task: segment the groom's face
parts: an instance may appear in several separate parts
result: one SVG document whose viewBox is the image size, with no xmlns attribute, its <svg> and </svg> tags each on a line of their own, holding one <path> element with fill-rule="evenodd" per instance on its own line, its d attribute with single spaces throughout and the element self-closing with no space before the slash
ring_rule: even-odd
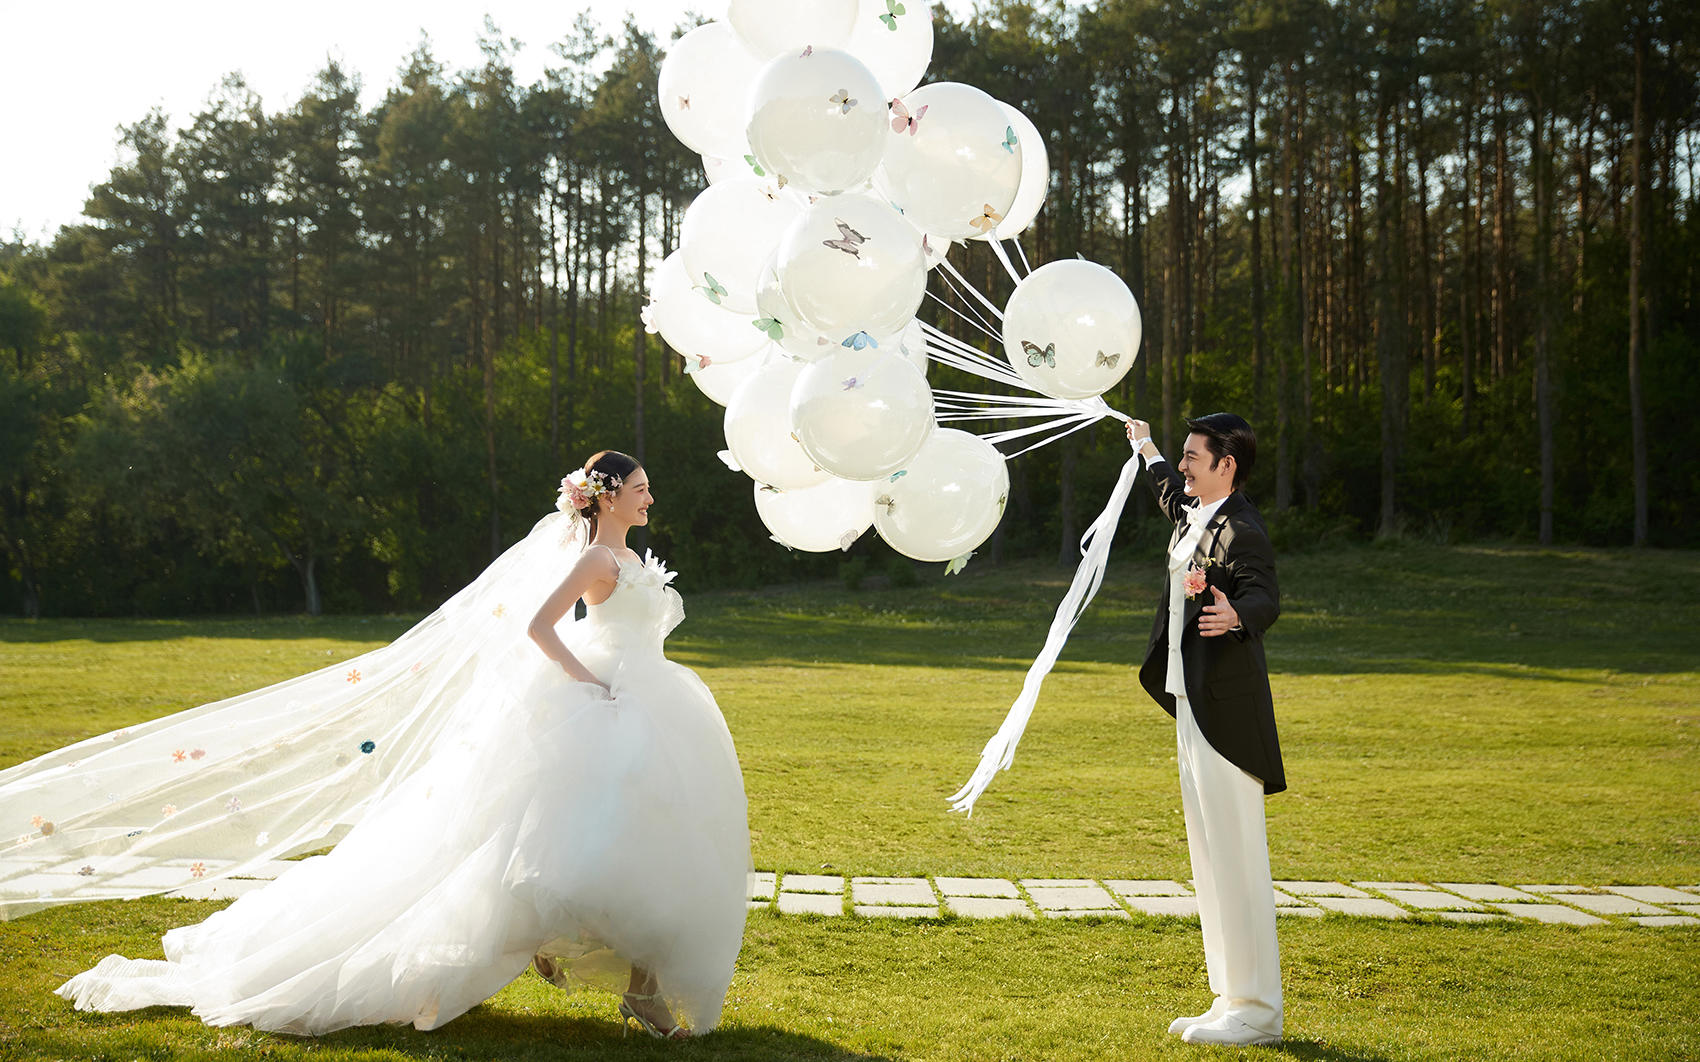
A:
<svg viewBox="0 0 1700 1062">
<path fill-rule="evenodd" d="M 1210 451 L 1207 437 L 1193 432 L 1187 436 L 1177 469 L 1185 479 L 1185 492 L 1207 504 L 1231 492 L 1234 465 L 1232 458 L 1216 459 Z"/>
</svg>

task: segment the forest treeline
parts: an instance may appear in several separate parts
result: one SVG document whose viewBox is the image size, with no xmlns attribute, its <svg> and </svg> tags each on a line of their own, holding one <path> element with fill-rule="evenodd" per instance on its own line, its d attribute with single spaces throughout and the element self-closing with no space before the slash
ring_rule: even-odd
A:
<svg viewBox="0 0 1700 1062">
<path fill-rule="evenodd" d="M 721 414 L 640 322 L 645 274 L 676 245 L 683 209 L 704 183 L 700 161 L 669 135 L 654 87 L 665 45 L 628 24 L 610 35 L 583 17 L 550 48 L 550 70 L 533 85 L 515 80 L 515 43 L 489 25 L 477 69 L 447 71 L 423 41 L 373 107 L 362 107 L 357 75 L 329 62 L 299 99 L 274 110 L 231 75 L 185 123 L 149 112 L 121 131 L 121 161 L 49 242 L 0 241 L 0 612 L 49 615 L 418 608 L 438 602 L 550 509 L 559 477 L 598 447 L 629 449 L 650 465 L 658 499 L 649 541 L 697 585 L 749 584 L 888 562 L 872 533 L 847 558 L 792 555 L 766 539 L 743 478 L 719 464 Z M 1261 451 L 1250 489 L 1284 545 L 1335 535 L 1498 536 L 1545 542 L 1692 545 L 1700 541 L 1696 160 L 1700 99 L 1693 5 L 1632 0 L 1273 0 L 1103 0 L 1086 9 L 998 0 L 962 22 L 938 7 L 931 79 L 967 81 L 1021 108 L 1044 134 L 1053 172 L 1047 205 L 1020 248 L 1033 264 L 1080 254 L 1118 270 L 1145 309 L 1145 348 L 1111 403 L 1152 421 L 1171 452 L 1189 414 L 1234 408 L 1257 425 Z M 1013 462 L 1010 513 L 977 564 L 1020 555 L 1069 556 L 1128 451 L 1109 421 Z M 969 308 L 936 278 L 926 317 L 968 341 L 986 341 Z M 1011 283 L 983 245 L 953 250 L 952 261 L 1000 303 Z M 980 386 L 934 365 L 934 385 Z"/>
</svg>

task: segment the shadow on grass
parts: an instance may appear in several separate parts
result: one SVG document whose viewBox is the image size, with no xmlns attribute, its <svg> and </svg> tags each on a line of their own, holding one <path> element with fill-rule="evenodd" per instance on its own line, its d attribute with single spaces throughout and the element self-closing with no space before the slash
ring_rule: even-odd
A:
<svg viewBox="0 0 1700 1062">
<path fill-rule="evenodd" d="M 476 1009 L 429 1034 L 396 1027 L 368 1027 L 345 1030 L 315 1039 L 312 1043 L 331 1049 L 365 1048 L 408 1057 L 507 1060 L 525 1057 L 528 1050 L 550 1059 L 604 1059 L 619 1051 L 623 1055 L 649 1048 L 670 1058 L 681 1051 L 694 1058 L 753 1060 L 819 1059 L 828 1062 L 891 1062 L 888 1056 L 858 1052 L 821 1039 L 769 1026 L 724 1026 L 701 1038 L 682 1043 L 660 1042 L 635 1032 L 622 1039 L 617 1021 L 573 1016 L 532 1016 Z"/>
</svg>

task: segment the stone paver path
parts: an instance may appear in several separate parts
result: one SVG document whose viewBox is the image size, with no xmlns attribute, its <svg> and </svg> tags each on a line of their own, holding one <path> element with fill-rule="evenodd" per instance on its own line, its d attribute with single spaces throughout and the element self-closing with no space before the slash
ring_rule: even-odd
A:
<svg viewBox="0 0 1700 1062">
<path fill-rule="evenodd" d="M 748 876 L 747 898 L 750 909 L 775 909 L 783 915 L 854 916 L 876 918 L 936 918 L 949 915 L 967 918 L 1066 918 L 1197 917 L 1197 901 L 1191 883 L 1165 879 L 894 877 L 758 872 Z M 1468 882 L 1275 880 L 1276 913 L 1283 917 L 1322 917 L 1329 913 L 1384 919 L 1425 918 L 1457 922 L 1525 922 L 1585 926 L 1611 924 L 1662 927 L 1700 927 L 1700 885 L 1593 885 L 1578 883 L 1472 883 Z M 274 861 L 241 878 L 211 877 L 168 894 L 183 899 L 226 900 L 261 887 L 292 864 Z"/>
</svg>

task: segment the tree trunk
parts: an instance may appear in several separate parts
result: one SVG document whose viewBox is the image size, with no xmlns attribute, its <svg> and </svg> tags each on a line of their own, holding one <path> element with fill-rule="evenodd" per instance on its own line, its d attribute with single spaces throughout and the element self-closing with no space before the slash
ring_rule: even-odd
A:
<svg viewBox="0 0 1700 1062">
<path fill-rule="evenodd" d="M 1634 91 L 1632 111 L 1632 181 L 1629 235 L 1628 317 L 1629 323 L 1628 375 L 1631 430 L 1633 498 L 1633 546 L 1641 547 L 1648 543 L 1648 488 L 1647 445 L 1641 380 L 1643 248 L 1645 137 L 1643 103 L 1646 40 L 1644 28 L 1637 24 L 1634 45 Z"/>
<path fill-rule="evenodd" d="M 1539 447 L 1540 498 L 1539 503 L 1539 544 L 1551 545 L 1553 536 L 1554 464 L 1554 433 L 1550 360 L 1550 323 L 1549 259 L 1554 250 L 1552 243 L 1550 139 L 1544 134 L 1547 118 L 1539 96 L 1531 98 L 1531 164 L 1533 172 L 1536 219 L 1536 234 L 1533 258 L 1536 314 L 1535 357 L 1535 382 Z"/>
<path fill-rule="evenodd" d="M 1248 79 L 1247 104 L 1247 148 L 1249 181 L 1250 259 L 1253 387 L 1252 392 L 1252 420 L 1260 422 L 1265 406 L 1265 372 L 1266 350 L 1262 237 L 1262 213 L 1258 175 L 1257 119 L 1261 79 L 1260 72 L 1250 72 Z"/>
</svg>

